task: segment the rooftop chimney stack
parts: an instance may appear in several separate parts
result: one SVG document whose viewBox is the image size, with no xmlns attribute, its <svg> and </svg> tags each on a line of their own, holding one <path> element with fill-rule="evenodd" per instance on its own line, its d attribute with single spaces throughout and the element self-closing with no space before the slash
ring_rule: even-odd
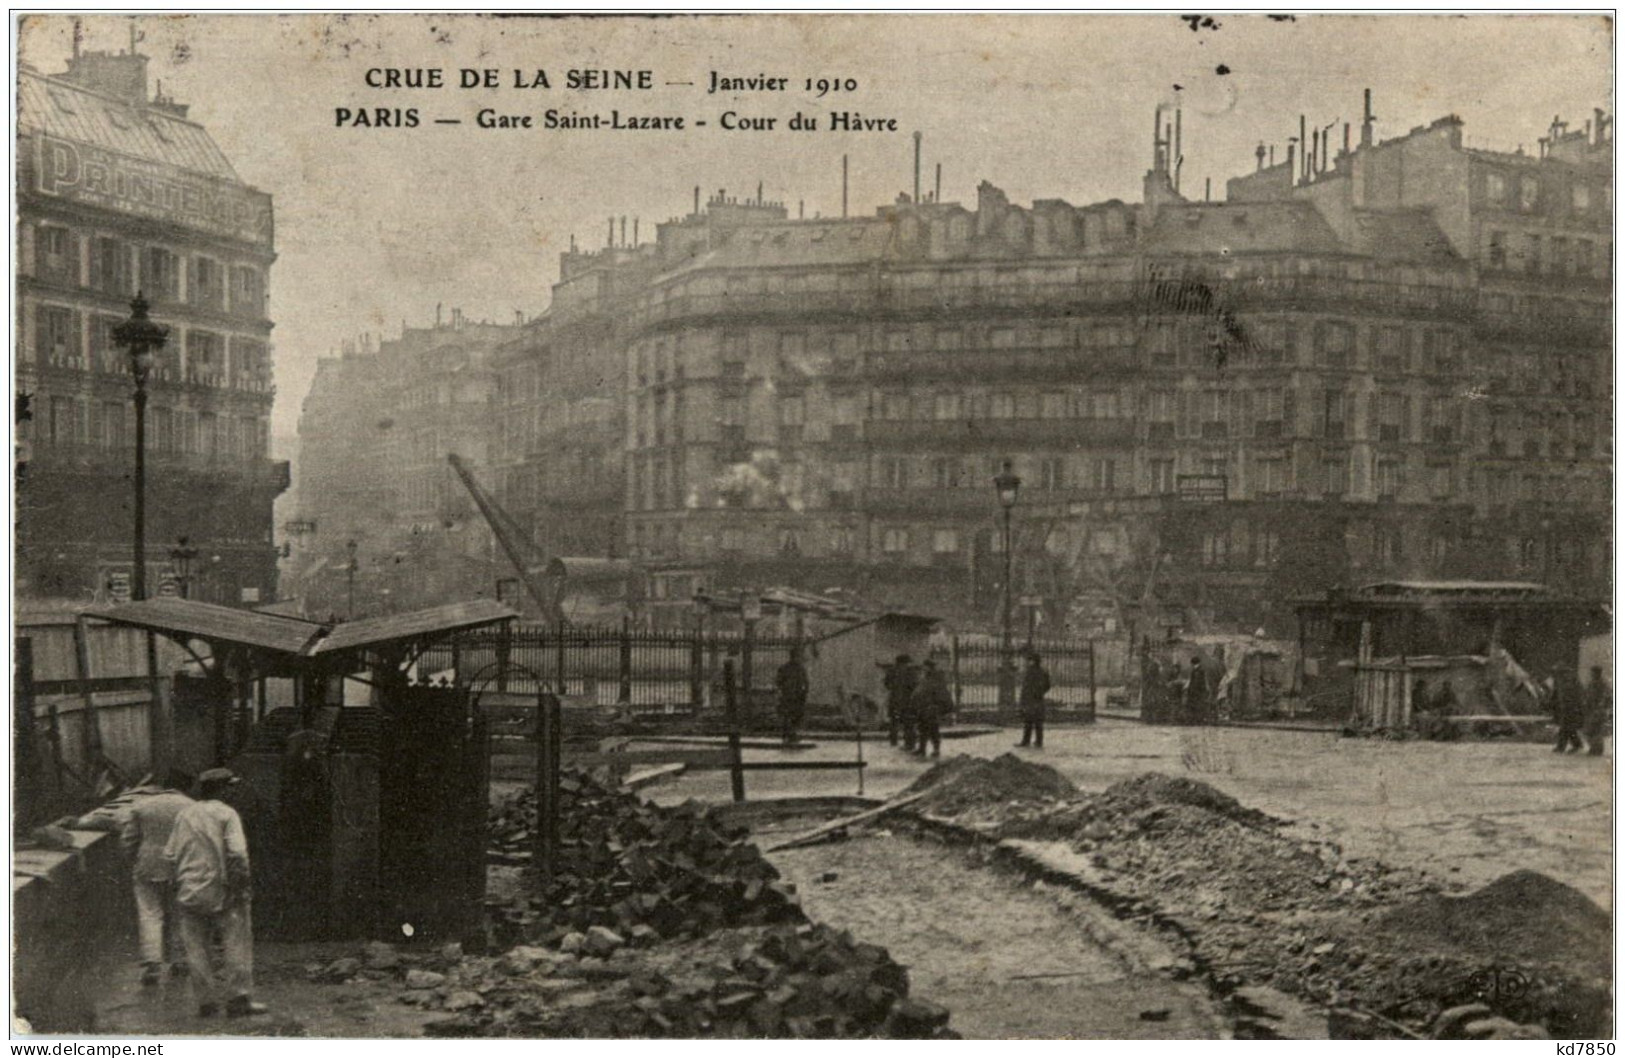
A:
<svg viewBox="0 0 1625 1058">
<path fill-rule="evenodd" d="M 1261 171 L 1265 168 L 1266 148 L 1264 144 L 1260 142 L 1255 151 L 1256 163 L 1256 171 Z"/>
<path fill-rule="evenodd" d="M 1300 114 L 1300 130 L 1297 144 L 1302 152 L 1298 174 L 1298 182 L 1304 182 L 1307 178 L 1309 170 L 1310 149 L 1308 132 L 1305 115 Z"/>
<path fill-rule="evenodd" d="M 935 187 L 933 195 L 933 202 L 941 202 L 941 187 L 942 165 L 939 161 L 935 168 Z"/>
<path fill-rule="evenodd" d="M 1373 146 L 1373 132 L 1374 116 L 1372 112 L 1372 91 L 1368 87 L 1364 92 L 1364 111 L 1361 129 L 1361 139 L 1360 144 L 1362 148 Z"/>
<path fill-rule="evenodd" d="M 914 165 L 913 200 L 917 205 L 921 200 L 921 150 L 923 137 L 921 131 L 915 131 L 913 135 L 914 145 Z"/>
<path fill-rule="evenodd" d="M 701 189 L 699 185 L 695 185 L 694 190 L 694 205 L 693 212 L 696 217 L 700 212 L 700 204 Z"/>
<path fill-rule="evenodd" d="M 1177 108 L 1175 114 L 1172 167 L 1173 175 L 1173 185 L 1176 193 L 1179 189 L 1183 157 L 1182 150 L 1182 108 Z"/>
</svg>

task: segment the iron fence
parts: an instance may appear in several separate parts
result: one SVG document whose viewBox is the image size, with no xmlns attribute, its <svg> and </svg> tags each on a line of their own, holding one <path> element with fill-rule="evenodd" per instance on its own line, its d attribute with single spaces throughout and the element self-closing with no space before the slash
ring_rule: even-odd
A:
<svg viewBox="0 0 1625 1058">
<path fill-rule="evenodd" d="M 729 630 L 651 630 L 622 626 L 522 626 L 466 632 L 438 645 L 419 658 L 419 678 L 485 687 L 518 695 L 531 695 L 544 688 L 584 704 L 627 707 L 634 715 L 691 714 L 704 710 L 721 710 L 724 663 L 732 660 L 741 703 L 748 717 L 773 708 L 775 674 L 794 648 L 810 641 L 796 636 L 752 634 Z M 1048 702 L 1062 714 L 1086 711 L 1124 681 L 1125 644 L 1118 639 L 1052 638 L 1032 641 L 1052 679 Z M 949 636 L 934 643 L 961 709 L 980 711 L 998 704 L 1000 648 L 995 638 L 983 636 Z M 814 688 L 812 707 L 816 716 L 827 704 Z M 1027 642 L 1022 640 L 1014 656 L 1018 666 Z"/>
</svg>

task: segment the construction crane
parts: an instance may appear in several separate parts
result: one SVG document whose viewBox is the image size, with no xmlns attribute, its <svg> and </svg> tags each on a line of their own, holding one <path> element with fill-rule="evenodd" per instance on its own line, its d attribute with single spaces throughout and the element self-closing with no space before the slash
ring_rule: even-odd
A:
<svg viewBox="0 0 1625 1058">
<path fill-rule="evenodd" d="M 496 499 L 483 488 L 460 456 L 450 452 L 446 458 L 479 509 L 516 572 L 527 593 L 547 620 L 561 627 L 567 623 L 562 610 L 561 579 L 549 574 L 555 563 L 530 541 L 529 536 Z"/>
</svg>

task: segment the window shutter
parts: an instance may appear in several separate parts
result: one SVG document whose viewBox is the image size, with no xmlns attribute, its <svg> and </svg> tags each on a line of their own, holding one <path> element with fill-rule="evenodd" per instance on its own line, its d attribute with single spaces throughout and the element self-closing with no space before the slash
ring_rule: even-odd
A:
<svg viewBox="0 0 1625 1058">
<path fill-rule="evenodd" d="M 1412 399 L 1408 394 L 1402 397 L 1401 412 L 1402 417 L 1400 434 L 1402 440 L 1415 440 L 1415 430 L 1412 417 Z"/>
<path fill-rule="evenodd" d="M 1319 321 L 1314 324 L 1313 334 L 1314 362 L 1316 366 L 1325 367 L 1327 363 L 1327 324 L 1323 321 Z"/>
<path fill-rule="evenodd" d="M 83 274 L 82 268 L 84 237 L 76 233 L 70 233 L 67 243 L 68 258 L 66 273 L 70 282 L 79 286 L 89 286 L 88 277 Z"/>
<path fill-rule="evenodd" d="M 1192 407 L 1191 394 L 1185 390 L 1179 390 L 1177 394 L 1177 428 L 1181 436 L 1190 437 L 1193 432 L 1191 425 Z"/>
<path fill-rule="evenodd" d="M 1239 435 L 1250 436 L 1254 430 L 1252 396 L 1251 392 L 1243 390 L 1234 394 L 1236 405 L 1235 413 L 1236 429 Z"/>
<path fill-rule="evenodd" d="M 1326 417 L 1330 391 L 1323 389 L 1316 389 L 1311 392 L 1316 400 L 1311 412 L 1311 436 L 1323 439 L 1326 433 Z"/>
</svg>

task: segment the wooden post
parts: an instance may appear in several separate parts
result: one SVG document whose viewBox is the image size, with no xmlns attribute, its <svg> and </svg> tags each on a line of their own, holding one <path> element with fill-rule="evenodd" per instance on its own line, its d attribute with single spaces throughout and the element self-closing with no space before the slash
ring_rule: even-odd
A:
<svg viewBox="0 0 1625 1058">
<path fill-rule="evenodd" d="M 51 751 L 55 791 L 59 794 L 62 792 L 64 764 L 62 753 L 60 724 L 58 707 L 53 703 L 48 706 L 48 717 L 49 721 L 48 734 Z"/>
<path fill-rule="evenodd" d="M 42 790 L 40 783 L 41 762 L 36 741 L 36 734 L 32 639 L 25 636 L 14 636 L 14 649 L 14 788 L 17 799 L 13 811 L 14 819 L 25 825 L 33 825 L 41 809 Z"/>
<path fill-rule="evenodd" d="M 565 631 L 562 622 L 554 628 L 556 638 L 556 673 L 557 693 L 561 698 L 567 695 L 567 687 L 565 677 Z"/>
<path fill-rule="evenodd" d="M 543 881 L 551 881 L 555 874 L 558 845 L 559 813 L 559 787 L 562 733 L 561 703 L 558 697 L 539 688 L 538 698 L 536 779 L 537 819 L 534 857 Z"/>
<path fill-rule="evenodd" d="M 1091 637 L 1088 641 L 1089 680 L 1089 713 L 1088 718 L 1092 723 L 1096 718 L 1097 702 L 1096 653 L 1094 641 Z"/>
<path fill-rule="evenodd" d="M 692 637 L 690 663 L 690 696 L 692 707 L 697 713 L 702 707 L 704 700 L 704 650 L 702 629 L 696 627 Z"/>
<path fill-rule="evenodd" d="M 755 622 L 751 620 L 742 621 L 743 627 L 740 668 L 740 684 L 738 695 L 742 704 L 738 714 L 746 723 L 753 719 L 753 659 Z"/>
<path fill-rule="evenodd" d="M 257 681 L 255 718 L 256 722 L 263 722 L 267 708 L 267 677 L 261 675 Z"/>
<path fill-rule="evenodd" d="M 247 746 L 251 724 L 251 703 L 253 699 L 253 678 L 246 673 L 238 680 L 236 699 L 236 729 L 233 744 L 233 755 L 241 752 Z"/>
<path fill-rule="evenodd" d="M 88 649 L 87 622 L 82 615 L 75 620 L 73 635 L 77 679 L 85 682 L 81 691 L 82 715 L 81 740 L 84 765 L 87 774 L 93 774 L 102 752 L 102 743 L 94 698 L 88 683 L 91 677 Z"/>
<path fill-rule="evenodd" d="M 953 695 L 956 711 L 963 709 L 963 690 L 960 663 L 959 643 L 957 634 L 953 634 L 950 639 L 950 663 Z"/>
<path fill-rule="evenodd" d="M 723 663 L 723 686 L 728 722 L 728 742 L 732 798 L 736 803 L 745 801 L 744 775 L 743 771 L 740 720 L 733 662 L 729 660 Z"/>
<path fill-rule="evenodd" d="M 155 633 L 147 632 L 145 636 L 145 650 L 150 692 L 149 734 L 150 770 L 157 775 L 165 774 L 173 761 L 173 714 L 168 685 L 158 671 Z"/>
<path fill-rule="evenodd" d="M 496 641 L 497 689 L 499 693 L 506 693 L 509 689 L 509 672 L 512 648 L 512 621 L 504 620 L 499 624 Z M 457 655 L 457 640 L 454 638 L 454 665 Z"/>
<path fill-rule="evenodd" d="M 630 616 L 623 616 L 619 639 L 619 660 L 618 664 L 619 686 L 617 701 L 623 703 L 630 703 L 632 699 L 632 649 Z"/>
<path fill-rule="evenodd" d="M 453 635 L 451 642 L 451 653 L 452 683 L 454 687 L 460 685 L 461 667 L 461 649 L 460 636 Z M 504 689 L 499 682 L 499 691 Z M 499 679 L 503 678 L 499 672 Z M 424 674 L 420 671 L 420 676 Z"/>
</svg>

